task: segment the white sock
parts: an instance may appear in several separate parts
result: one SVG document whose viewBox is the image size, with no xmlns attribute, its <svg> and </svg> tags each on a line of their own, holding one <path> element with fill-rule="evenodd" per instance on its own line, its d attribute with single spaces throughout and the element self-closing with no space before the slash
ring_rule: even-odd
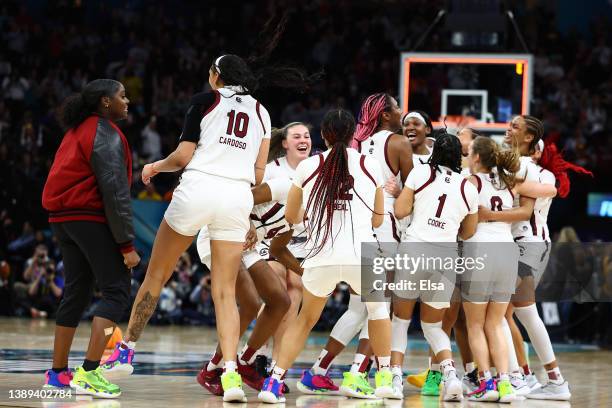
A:
<svg viewBox="0 0 612 408">
<path fill-rule="evenodd" d="M 126 342 L 122 340 L 121 343 L 124 347 L 122 348 L 127 348 L 133 350 L 135 350 L 136 344 L 136 342 L 130 341 Z"/>
<path fill-rule="evenodd" d="M 500 381 L 508 381 L 509 379 L 509 375 L 506 373 L 500 373 L 499 377 Z"/>
<path fill-rule="evenodd" d="M 397 365 L 393 365 L 391 368 L 391 371 L 393 375 L 398 375 L 401 377 L 403 376 L 403 372 L 401 366 Z"/>
<path fill-rule="evenodd" d="M 512 372 L 520 372 L 520 368 L 518 362 L 516 351 L 513 344 L 512 335 L 509 325 L 505 317 L 502 321 L 502 328 L 508 352 L 508 358 L 509 370 Z"/>
<path fill-rule="evenodd" d="M 352 364 L 350 369 L 350 373 L 355 374 L 359 373 L 359 369 L 366 357 L 364 354 L 356 353 L 354 357 L 354 360 Z"/>
<path fill-rule="evenodd" d="M 518 307 L 514 309 L 516 315 L 527 331 L 532 344 L 539 358 L 540 362 L 544 365 L 552 363 L 556 360 L 549 335 L 543 322 L 538 313 L 536 305 L 534 304 L 526 307 Z"/>
<path fill-rule="evenodd" d="M 386 371 L 390 370 L 390 362 L 391 358 L 390 356 L 386 356 L 384 357 L 376 357 L 378 367 L 378 371 Z"/>
<path fill-rule="evenodd" d="M 446 379 L 452 372 L 456 373 L 456 371 L 453 360 L 451 359 L 445 359 L 439 364 L 440 370 L 443 374 Z"/>
<path fill-rule="evenodd" d="M 465 366 L 465 370 L 466 374 L 473 372 L 476 367 L 474 362 L 468 362 Z"/>
<path fill-rule="evenodd" d="M 398 316 L 393 315 L 391 323 L 391 332 L 392 336 L 391 343 L 391 351 L 400 353 L 405 354 L 407 348 L 408 340 L 408 336 L 407 332 L 411 321 L 410 319 L 406 320 L 396 317 Z"/>
<path fill-rule="evenodd" d="M 483 372 L 483 378 L 486 382 L 487 381 L 492 379 L 492 375 L 490 371 L 488 370 L 487 370 Z"/>
<path fill-rule="evenodd" d="M 286 370 L 281 368 L 277 366 L 273 367 L 272 378 L 277 380 L 278 381 L 283 381 L 282 378 L 284 375 L 286 371 Z"/>
<path fill-rule="evenodd" d="M 564 379 L 560 371 L 559 367 L 556 367 L 550 370 L 547 370 L 548 377 L 550 382 L 551 382 L 558 385 L 563 384 L 565 380 Z"/>
<path fill-rule="evenodd" d="M 312 371 L 315 375 L 326 375 L 329 367 L 329 364 L 328 366 L 324 368 L 320 367 L 321 362 L 329 352 L 325 349 L 323 349 L 320 354 L 315 363 L 313 364 Z"/>
<path fill-rule="evenodd" d="M 224 362 L 224 372 L 235 372 L 237 369 L 237 365 L 236 361 L 230 360 Z"/>
<path fill-rule="evenodd" d="M 432 371 L 436 371 L 440 372 L 441 370 L 441 365 L 437 363 L 434 362 L 433 359 L 430 358 L 429 361 L 429 369 Z"/>
</svg>

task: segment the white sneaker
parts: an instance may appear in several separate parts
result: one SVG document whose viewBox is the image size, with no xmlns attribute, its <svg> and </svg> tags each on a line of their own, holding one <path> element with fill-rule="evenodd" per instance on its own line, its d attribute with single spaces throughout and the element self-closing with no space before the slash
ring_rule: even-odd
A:
<svg viewBox="0 0 612 408">
<path fill-rule="evenodd" d="M 567 401 L 571 399 L 571 395 L 568 382 L 566 381 L 561 384 L 555 384 L 550 381 L 540 388 L 532 391 L 525 397 L 529 399 L 546 400 L 552 400 Z"/>
<path fill-rule="evenodd" d="M 462 382 L 458 379 L 455 371 L 451 371 L 443 380 L 443 401 L 459 401 L 463 400 Z"/>
<path fill-rule="evenodd" d="M 531 388 L 525 380 L 523 375 L 519 373 L 510 373 L 510 382 L 517 396 L 524 396 L 531 392 Z"/>
<path fill-rule="evenodd" d="M 394 374 L 392 380 L 392 382 L 393 396 L 392 396 L 388 398 L 397 399 L 403 399 L 404 396 L 403 391 L 403 380 L 401 375 Z"/>
<path fill-rule="evenodd" d="M 533 391 L 542 387 L 541 383 L 538 380 L 535 374 L 532 372 L 531 374 L 525 375 L 524 374 L 524 379 L 530 389 L 530 391 Z"/>
</svg>

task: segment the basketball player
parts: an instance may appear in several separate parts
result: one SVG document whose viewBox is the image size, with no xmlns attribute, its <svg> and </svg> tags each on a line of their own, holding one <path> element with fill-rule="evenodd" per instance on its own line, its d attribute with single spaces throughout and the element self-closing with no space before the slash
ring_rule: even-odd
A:
<svg viewBox="0 0 612 408">
<path fill-rule="evenodd" d="M 249 249 L 242 253 L 242 263 L 248 272 L 240 274 L 237 285 L 242 296 L 238 296 L 241 336 L 255 317 L 260 312 L 251 336 L 238 357 L 238 372 L 249 386 L 257 391 L 261 390 L 264 378 L 256 369 L 254 364 L 257 352 L 276 331 L 291 303 L 286 289 L 285 276 L 279 277 L 260 254 L 258 249 Z M 264 238 L 272 240 L 271 246 L 281 262 L 286 262 L 286 267 L 302 272 L 299 263 L 286 248 L 289 239 L 284 240 L 283 251 L 275 241 L 287 232 L 290 240 L 292 232 L 284 217 L 284 207 L 291 182 L 287 179 L 277 178 L 261 184 L 252 189 L 255 206 L 251 214 L 251 219 L 257 232 L 259 242 Z M 222 395 L 219 364 L 223 356 L 219 346 L 211 359 L 205 362 L 197 377 L 199 383 L 215 395 Z M 198 252 L 202 261 L 210 270 L 211 264 L 210 237 L 207 228 L 203 228 L 198 235 Z M 258 304 L 260 296 L 265 305 L 261 311 L 259 307 L 249 307 L 249 305 Z M 248 290 L 248 286 L 255 285 L 256 293 Z"/>
<path fill-rule="evenodd" d="M 423 243 L 444 242 L 448 244 L 436 247 L 435 256 L 456 256 L 456 241 L 457 235 L 464 239 L 471 237 L 477 228 L 478 194 L 475 187 L 459 174 L 461 170 L 461 144 L 455 136 L 445 133 L 438 137 L 427 166 L 418 166 L 411 172 L 402 191 L 395 204 L 395 212 L 398 219 L 413 214 L 412 221 L 406 232 L 405 242 L 419 242 Z M 440 361 L 439 366 L 432 365 L 430 372 L 432 376 L 443 378 L 444 384 L 443 399 L 447 401 L 457 401 L 463 399 L 461 381 L 458 379 L 452 358 L 449 337 L 442 329 L 442 323 L 444 312 L 450 305 L 449 301 L 455 284 L 455 271 L 446 272 L 434 270 L 430 271 L 422 269 L 411 275 L 410 279 L 419 282 L 431 274 L 429 281 L 443 285 L 442 290 L 435 292 L 418 290 L 404 291 L 396 291 L 393 303 L 394 316 L 410 321 L 417 298 L 421 298 L 421 323 L 425 337 L 434 353 L 435 361 Z M 407 279 L 405 270 L 399 274 L 396 270 L 396 282 Z M 437 207 L 430 204 L 438 202 Z"/>
<path fill-rule="evenodd" d="M 305 261 L 303 278 L 304 292 L 302 307 L 296 320 L 292 322 L 281 341 L 281 353 L 277 363 L 259 395 L 260 401 L 271 403 L 284 402 L 282 387 L 284 375 L 302 349 L 309 333 L 319 318 L 329 295 L 339 281 L 345 281 L 359 294 L 361 287 L 361 242 L 372 241 L 372 228 L 380 225 L 383 220 L 383 182 L 378 163 L 347 147 L 355 128 L 355 123 L 351 114 L 343 110 L 332 110 L 326 114 L 321 125 L 321 133 L 329 149 L 323 153 L 305 160 L 298 166 L 289 195 L 285 217 L 291 223 L 301 223 L 300 210 L 304 202 L 308 221 L 308 239 L 309 255 Z M 387 397 L 392 394 L 390 366 L 390 322 L 385 304 L 378 303 L 366 303 L 369 313 L 369 324 L 377 333 L 376 339 L 371 339 L 374 352 L 378 356 L 379 370 L 376 375 L 376 396 Z"/>
<path fill-rule="evenodd" d="M 379 93 L 368 96 L 362 105 L 353 143 L 360 152 L 377 160 L 387 183 L 397 189 L 397 185 L 401 186 L 400 180 L 405 180 L 412 167 L 410 163 L 411 152 L 409 142 L 398 133 L 401 128 L 399 105 L 389 94 Z M 370 395 L 373 391 L 367 379 L 367 370 L 369 366 L 371 349 L 368 338 L 367 319 L 367 311 L 359 295 L 351 294 L 347 310 L 334 325 L 327 344 L 310 371 L 303 376 L 304 382 L 298 382 L 299 389 L 304 393 L 331 394 L 338 392 L 338 388 L 326 373 L 333 360 L 361 329 L 359 344 L 350 371 L 344 373 L 344 380 L 341 387 L 347 392 L 357 397 Z M 391 192 L 385 191 L 385 210 L 386 216 L 382 226 L 375 229 L 376 237 L 379 242 L 399 242 L 400 238 L 396 220 L 393 216 L 393 203 L 395 199 Z M 395 381 L 394 390 L 395 398 L 403 398 L 401 372 Z"/>
<path fill-rule="evenodd" d="M 433 149 L 427 144 L 428 137 L 432 136 L 433 126 L 429 117 L 425 112 L 419 110 L 415 110 L 409 112 L 402 117 L 402 129 L 404 136 L 408 137 L 412 148 L 413 156 L 412 156 L 414 165 L 427 163 Z"/>
<path fill-rule="evenodd" d="M 514 323 L 512 316 L 514 312 L 527 331 L 538 356 L 548 374 L 548 383 L 541 388 L 535 376 L 528 367 L 523 367 L 523 374 L 531 392 L 525 397 L 536 399 L 546 399 L 569 400 L 571 396 L 568 384 L 560 372 L 548 333 L 535 305 L 535 286 L 539 280 L 540 260 L 546 249 L 542 238 L 538 233 L 538 227 L 534 212 L 535 199 L 520 196 L 530 204 L 519 209 L 501 212 L 482 211 L 486 220 L 513 222 L 512 233 L 520 248 L 519 271 L 520 283 L 506 314 L 509 326 L 506 330 L 506 339 L 511 338 L 511 327 Z M 529 156 L 534 153 L 538 141 L 542 139 L 544 128 L 540 119 L 527 115 L 522 115 L 514 118 L 510 123 L 503 142 L 518 150 L 521 155 L 521 168 L 516 177 L 538 182 L 539 171 Z M 510 351 L 511 368 L 515 377 L 520 384 L 520 373 L 516 373 L 518 365 Z M 520 221 L 526 212 L 530 217 L 529 221 Z"/>
<path fill-rule="evenodd" d="M 145 166 L 142 172 L 143 183 L 148 183 L 158 172 L 172 172 L 186 168 L 158 231 L 145 279 L 135 299 L 126 338 L 120 347 L 127 351 L 137 341 L 156 306 L 161 289 L 170 276 L 179 255 L 189 246 L 200 229 L 207 224 L 211 236 L 212 292 L 221 349 L 225 356 L 237 354 L 239 318 L 235 295 L 235 283 L 239 268 L 246 233 L 249 229 L 249 215 L 254 202 L 249 185 L 261 183 L 263 179 L 271 129 L 269 116 L 266 110 L 250 93 L 260 85 L 259 76 L 252 72 L 243 59 L 235 55 L 223 55 L 215 60 L 209 70 L 209 83 L 213 91 L 194 96 L 187 113 L 179 147 L 167 158 Z M 222 381 L 225 401 L 245 401 L 241 378 L 237 371 L 236 361 L 229 359 L 224 362 Z M 276 77 L 278 86 L 282 85 L 281 79 L 291 83 L 292 87 L 305 81 L 305 75 L 292 69 Z"/>
<path fill-rule="evenodd" d="M 467 395 L 471 401 L 496 401 L 508 403 L 515 399 L 515 394 L 509 378 L 507 345 L 505 341 L 502 324 L 518 274 L 518 250 L 514 243 L 511 231 L 511 224 L 506 222 L 487 222 L 478 224 L 477 230 L 473 237 L 465 241 L 463 254 L 473 258 L 486 257 L 486 266 L 483 270 L 472 269 L 460 275 L 462 296 L 469 334 L 469 344 L 478 366 L 480 386 Z M 520 169 L 519 154 L 513 150 L 500 151 L 499 147 L 492 139 L 480 136 L 470 143 L 468 161 L 472 175 L 469 180 L 478 188 L 480 205 L 489 208 L 493 211 L 507 211 L 513 208 L 515 194 L 534 193 L 527 190 L 528 184 L 516 184 L 515 173 Z M 499 378 L 498 383 L 493 380 L 490 370 L 490 355 L 493 359 Z M 535 182 L 536 187 L 546 188 Z"/>
</svg>

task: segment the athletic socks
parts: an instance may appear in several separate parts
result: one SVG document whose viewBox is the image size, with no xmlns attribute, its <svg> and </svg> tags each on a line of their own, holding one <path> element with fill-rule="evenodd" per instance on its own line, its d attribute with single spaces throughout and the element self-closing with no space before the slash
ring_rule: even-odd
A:
<svg viewBox="0 0 612 408">
<path fill-rule="evenodd" d="M 560 371 L 559 367 L 556 367 L 550 370 L 547 370 L 547 374 L 550 382 L 557 385 L 563 384 L 565 381 Z"/>
<path fill-rule="evenodd" d="M 469 363 L 465 364 L 465 373 L 467 374 L 473 372 L 476 367 L 475 363 L 473 362 L 467 362 Z"/>
<path fill-rule="evenodd" d="M 212 371 L 218 368 L 222 359 L 222 355 L 219 353 L 215 351 L 215 353 L 209 362 L 206 369 L 208 371 Z"/>
<path fill-rule="evenodd" d="M 487 381 L 491 379 L 492 379 L 492 375 L 490 371 L 488 370 L 484 371 L 482 371 L 478 372 L 478 379 L 481 380 Z"/>
<path fill-rule="evenodd" d="M 100 360 L 94 361 L 85 359 L 83 364 L 82 367 L 85 371 L 92 371 L 97 369 L 98 368 L 100 364 Z"/>
<path fill-rule="evenodd" d="M 272 378 L 278 381 L 282 381 L 285 374 L 286 370 L 283 369 L 277 366 L 275 366 L 272 371 Z"/>
<path fill-rule="evenodd" d="M 390 356 L 386 356 L 384 357 L 376 357 L 377 365 L 379 371 L 386 371 L 390 370 L 390 362 L 391 358 Z"/>
<path fill-rule="evenodd" d="M 237 369 L 237 365 L 236 361 L 230 360 L 224 362 L 224 369 L 223 367 L 224 372 L 236 372 Z"/>
<path fill-rule="evenodd" d="M 242 365 L 249 365 L 253 363 L 255 361 L 257 349 L 251 348 L 248 344 L 243 347 L 243 348 L 238 357 L 239 361 Z"/>
<path fill-rule="evenodd" d="M 401 377 L 403 376 L 403 372 L 401 366 L 397 365 L 393 365 L 391 368 L 391 371 L 393 375 L 397 375 Z"/>
<path fill-rule="evenodd" d="M 525 365 L 521 367 L 521 368 L 523 375 L 527 375 L 531 374 L 531 371 L 528 365 L 528 364 Z"/>
<path fill-rule="evenodd" d="M 354 357 L 354 360 L 351 366 L 350 371 L 352 374 L 356 374 L 360 372 L 361 372 L 361 367 L 364 363 L 366 359 L 366 357 L 364 354 L 356 353 Z"/>
<path fill-rule="evenodd" d="M 328 370 L 331 363 L 335 357 L 335 354 L 329 353 L 327 349 L 323 349 L 320 354 L 318 358 L 314 364 L 312 368 L 312 372 L 316 375 L 326 375 Z"/>
<path fill-rule="evenodd" d="M 130 341 L 126 342 L 122 340 L 120 344 L 120 347 L 123 349 L 128 349 L 135 350 L 136 342 Z"/>
</svg>

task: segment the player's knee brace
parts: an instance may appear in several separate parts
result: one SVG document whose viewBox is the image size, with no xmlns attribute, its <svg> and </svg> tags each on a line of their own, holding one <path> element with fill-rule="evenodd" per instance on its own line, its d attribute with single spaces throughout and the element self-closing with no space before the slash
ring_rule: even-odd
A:
<svg viewBox="0 0 612 408">
<path fill-rule="evenodd" d="M 423 331 L 425 337 L 433 351 L 436 355 L 440 352 L 444 350 L 451 350 L 451 345 L 450 340 L 448 336 L 442 329 L 442 321 L 434 323 L 428 323 L 422 322 L 421 324 Z"/>
<path fill-rule="evenodd" d="M 385 302 L 366 302 L 366 306 L 368 315 L 368 320 L 374 320 L 389 319 L 389 313 Z"/>
<path fill-rule="evenodd" d="M 350 298 L 348 308 L 342 316 L 338 320 L 334 326 L 329 336 L 333 338 L 344 345 L 348 344 L 350 341 L 362 327 L 367 316 L 367 310 L 359 295 L 350 295 Z"/>
<path fill-rule="evenodd" d="M 409 319 L 407 320 L 399 318 L 394 315 L 391 322 L 392 331 L 391 346 L 391 350 L 396 352 L 405 353 L 407 347 L 408 341 L 408 337 L 407 333 L 411 320 Z"/>
</svg>

